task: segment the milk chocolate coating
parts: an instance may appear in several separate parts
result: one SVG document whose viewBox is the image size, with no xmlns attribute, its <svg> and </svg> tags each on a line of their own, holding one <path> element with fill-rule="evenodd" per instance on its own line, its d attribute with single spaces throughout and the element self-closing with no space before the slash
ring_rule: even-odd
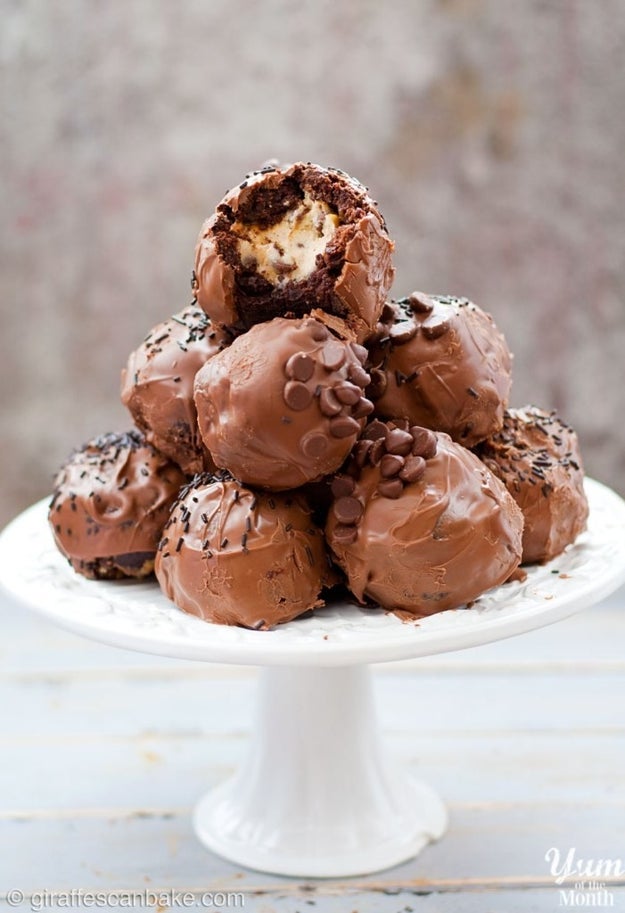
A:
<svg viewBox="0 0 625 913">
<path fill-rule="evenodd" d="M 335 500 L 326 525 L 326 538 L 339 566 L 345 571 L 351 591 L 361 601 L 367 597 L 385 608 L 417 617 L 464 605 L 492 587 L 503 583 L 517 567 L 521 558 L 522 514 L 503 484 L 474 454 L 451 440 L 450 436 L 404 425 L 398 436 L 394 425 L 373 422 L 373 441 L 364 455 L 359 452 L 367 447 L 369 428 L 357 446 L 347 472 L 334 479 Z M 411 449 L 404 433 L 414 440 Z"/>
<path fill-rule="evenodd" d="M 200 432 L 216 464 L 245 483 L 273 490 L 293 489 L 335 471 L 348 455 L 373 406 L 363 395 L 370 377 L 362 366 L 367 353 L 360 345 L 338 338 L 319 319 L 305 317 L 298 319 L 277 318 L 253 327 L 205 364 L 195 378 L 195 396 Z"/>
<path fill-rule="evenodd" d="M 137 425 L 145 434 L 148 441 L 174 461 L 189 475 L 215 468 L 210 456 L 203 443 L 197 425 L 197 415 L 193 398 L 193 385 L 196 372 L 229 342 L 229 336 L 223 330 L 213 327 L 205 312 L 196 305 L 192 304 L 155 327 L 136 350 L 129 356 L 127 367 L 122 371 L 121 398 Z"/>
<path fill-rule="evenodd" d="M 417 292 L 384 309 L 383 321 L 378 327 L 375 341 L 371 343 L 372 384 L 367 394 L 375 402 L 375 414 L 389 419 L 404 418 L 413 423 L 448 433 L 456 441 L 470 447 L 501 428 L 510 390 L 512 357 L 503 336 L 495 325 L 491 316 L 466 299 L 427 295 Z"/>
<path fill-rule="evenodd" d="M 290 620 L 322 604 L 319 595 L 327 580 L 333 579 L 322 532 L 313 522 L 307 504 L 296 495 L 271 494 L 252 491 L 225 473 L 198 475 L 184 490 L 173 508 L 157 553 L 156 574 L 164 594 L 183 610 L 210 622 L 264 629 Z"/>
<path fill-rule="evenodd" d="M 511 409 L 506 411 L 502 430 L 478 446 L 476 452 L 484 462 L 503 482 L 523 512 L 525 523 L 523 537 L 523 563 L 545 562 L 560 554 L 585 528 L 588 515 L 588 505 L 583 486 L 583 466 L 577 436 L 572 428 L 561 420 L 554 412 L 546 412 L 535 406 L 526 406 L 520 409 Z"/>
<path fill-rule="evenodd" d="M 49 520 L 57 546 L 77 572 L 91 579 L 115 579 L 123 577 L 142 577 L 152 573 L 157 545 L 172 504 L 186 479 L 179 468 L 147 442 L 142 434 L 134 430 L 127 433 L 107 433 L 91 441 L 72 454 L 57 475 L 54 494 L 49 509 Z"/>
<path fill-rule="evenodd" d="M 278 316 L 299 317 L 318 307 L 345 320 L 360 340 L 369 335 L 375 327 L 394 275 L 391 257 L 394 246 L 388 236 L 385 223 L 375 203 L 361 184 L 340 170 L 307 163 L 297 163 L 280 168 L 269 166 L 251 174 L 237 187 L 230 191 L 202 227 L 196 248 L 194 282 L 198 302 L 214 322 L 240 331 Z M 314 203 L 324 203 L 337 227 L 327 244 L 319 242 L 323 226 L 311 238 L 294 238 L 294 251 L 285 251 L 281 240 L 274 244 L 276 276 L 263 275 L 252 251 L 241 259 L 241 238 L 249 228 L 266 231 L 296 214 L 300 225 Z M 310 252 L 312 242 L 320 248 L 308 271 L 301 268 Z"/>
</svg>

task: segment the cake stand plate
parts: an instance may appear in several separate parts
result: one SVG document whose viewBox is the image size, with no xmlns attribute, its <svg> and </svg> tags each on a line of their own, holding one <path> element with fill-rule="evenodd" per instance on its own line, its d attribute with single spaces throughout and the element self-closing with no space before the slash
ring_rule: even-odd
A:
<svg viewBox="0 0 625 913">
<path fill-rule="evenodd" d="M 625 580 L 625 502 L 599 482 L 587 480 L 590 513 L 588 529 L 567 551 L 549 564 L 528 568 L 527 580 L 503 585 L 481 596 L 471 609 L 456 609 L 408 624 L 378 609 L 363 609 L 346 602 L 335 603 L 307 618 L 264 632 L 209 624 L 182 612 L 163 597 L 154 581 L 92 582 L 74 574 L 55 547 L 46 521 L 47 503 L 39 502 L 15 519 L 0 536 L 0 580 L 11 595 L 69 630 L 114 646 L 179 658 L 262 666 L 255 728 L 247 761 L 234 776 L 200 800 L 193 817 L 197 837 L 210 849 L 232 861 L 265 872 L 304 877 L 343 877 L 381 870 L 408 859 L 444 833 L 448 821 L 444 804 L 431 788 L 397 769 L 385 751 L 378 731 L 367 664 L 422 656 L 484 644 L 553 623 L 606 597 Z"/>
</svg>

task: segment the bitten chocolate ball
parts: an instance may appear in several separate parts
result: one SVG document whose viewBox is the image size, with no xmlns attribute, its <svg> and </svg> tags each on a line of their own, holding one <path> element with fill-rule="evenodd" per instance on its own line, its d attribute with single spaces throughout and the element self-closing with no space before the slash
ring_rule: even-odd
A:
<svg viewBox="0 0 625 913">
<path fill-rule="evenodd" d="M 186 479 L 179 468 L 147 442 L 142 434 L 134 430 L 127 433 L 108 433 L 91 441 L 72 454 L 57 475 L 53 497 L 49 507 L 49 520 L 56 543 L 75 571 L 91 579 L 115 579 L 125 577 L 144 577 L 152 572 L 157 545 L 172 505 Z"/>
<path fill-rule="evenodd" d="M 473 600 L 488 589 L 504 582 L 514 572 L 521 558 L 522 514 L 503 484 L 474 454 L 444 435 L 421 427 L 373 421 L 355 448 L 346 472 L 335 477 L 333 484 L 334 501 L 326 524 L 326 538 L 339 566 L 345 571 L 350 589 L 359 600 L 370 599 L 391 610 L 417 617 L 455 608 Z"/>
<path fill-rule="evenodd" d="M 194 285 L 198 301 L 214 322 L 240 331 L 278 316 L 300 317 L 317 307 L 344 319 L 360 340 L 370 333 L 375 327 L 394 275 L 391 259 L 393 247 L 378 207 L 361 184 L 340 170 L 310 164 L 298 163 L 281 168 L 270 166 L 248 175 L 240 185 L 229 192 L 202 228 L 196 249 Z"/>
<path fill-rule="evenodd" d="M 145 434 L 147 440 L 176 463 L 189 475 L 215 468 L 199 434 L 193 391 L 194 378 L 198 370 L 230 341 L 227 333 L 213 326 L 204 311 L 196 305 L 191 305 L 158 325 L 151 331 L 139 347 L 131 353 L 127 366 L 122 372 L 121 398 L 137 425 Z"/>
<path fill-rule="evenodd" d="M 588 504 L 583 485 L 583 465 L 576 433 L 553 412 L 547 412 L 534 406 L 526 406 L 520 409 L 510 409 L 505 413 L 503 429 L 478 446 L 476 453 L 503 482 L 523 512 L 525 523 L 523 537 L 523 563 L 545 562 L 560 554 L 585 528 L 588 515 Z"/>
<path fill-rule="evenodd" d="M 338 337 L 313 316 L 299 319 L 278 318 L 253 327 L 212 359 L 198 372 L 195 382 L 195 398 L 201 435 L 216 464 L 247 484 L 275 490 L 296 488 L 335 471 L 348 455 L 373 406 L 363 395 L 370 378 L 363 366 L 367 353 L 363 347 Z"/>
<path fill-rule="evenodd" d="M 374 401 L 376 415 L 389 419 L 406 419 L 412 423 L 448 433 L 455 440 L 469 447 L 500 429 L 510 390 L 512 358 L 504 338 L 495 325 L 491 316 L 464 298 L 432 296 L 417 292 L 385 308 L 374 340 L 371 344 L 372 383 L 366 394 Z"/>
<path fill-rule="evenodd" d="M 323 604 L 319 596 L 324 585 L 334 580 L 322 532 L 313 522 L 306 502 L 296 495 L 271 494 L 252 491 L 223 472 L 216 475 L 198 475 L 183 491 L 173 509 L 159 546 L 156 563 L 156 574 L 163 591 L 178 607 L 207 621 L 265 630 Z"/>
</svg>

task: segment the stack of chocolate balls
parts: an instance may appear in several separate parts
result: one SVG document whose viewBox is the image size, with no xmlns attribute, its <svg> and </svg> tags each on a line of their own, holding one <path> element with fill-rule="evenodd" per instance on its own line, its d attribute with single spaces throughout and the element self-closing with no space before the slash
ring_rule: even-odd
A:
<svg viewBox="0 0 625 913">
<path fill-rule="evenodd" d="M 94 579 L 146 576 L 154 571 L 163 591 L 179 608 L 212 622 L 265 630 L 321 607 L 332 587 L 347 587 L 361 605 L 383 607 L 409 620 L 473 602 L 481 593 L 513 577 L 520 562 L 545 562 L 561 552 L 584 529 L 588 513 L 577 436 L 556 415 L 531 406 L 508 410 L 512 356 L 491 317 L 468 299 L 419 293 L 391 300 L 393 243 L 377 206 L 363 186 L 340 170 L 299 163 L 255 171 L 223 199 L 201 230 L 195 256 L 192 304 L 155 327 L 130 357 L 122 376 L 122 399 L 137 427 L 126 434 L 106 434 L 73 453 L 58 475 L 49 515 L 56 542 L 77 572 Z"/>
</svg>

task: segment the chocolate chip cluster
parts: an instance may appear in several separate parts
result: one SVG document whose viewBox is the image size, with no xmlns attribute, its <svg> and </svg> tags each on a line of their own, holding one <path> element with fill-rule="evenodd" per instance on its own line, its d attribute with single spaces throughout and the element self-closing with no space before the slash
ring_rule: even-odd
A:
<svg viewBox="0 0 625 913">
<path fill-rule="evenodd" d="M 359 420 L 370 414 L 374 408 L 372 402 L 366 398 L 363 392 L 372 379 L 363 366 L 368 356 L 367 348 L 351 342 L 349 348 L 359 363 L 350 361 L 346 369 L 346 379 L 340 379 L 328 385 L 315 382 L 316 364 L 322 365 L 329 377 L 344 368 L 347 358 L 346 344 L 332 336 L 323 324 L 319 323 L 312 331 L 313 340 L 325 342 L 317 359 L 312 355 L 300 351 L 289 357 L 283 369 L 287 378 L 283 392 L 284 401 L 290 409 L 297 412 L 305 410 L 318 397 L 319 410 L 329 421 L 329 433 L 336 438 L 346 438 L 361 431 Z M 316 436 L 305 436 L 302 443 L 303 452 L 312 457 L 320 446 Z"/>
<path fill-rule="evenodd" d="M 334 499 L 331 510 L 338 523 L 334 530 L 334 536 L 343 543 L 353 543 L 357 537 L 357 525 L 364 512 L 363 502 L 355 494 L 358 477 L 365 466 L 379 467 L 380 478 L 376 487 L 377 494 L 384 498 L 399 499 L 405 486 L 419 481 L 425 474 L 428 461 L 437 454 L 437 437 L 431 430 L 418 426 L 409 426 L 408 422 L 388 423 L 373 419 L 354 448 L 344 473 L 337 474 L 331 484 L 331 491 Z"/>
</svg>

